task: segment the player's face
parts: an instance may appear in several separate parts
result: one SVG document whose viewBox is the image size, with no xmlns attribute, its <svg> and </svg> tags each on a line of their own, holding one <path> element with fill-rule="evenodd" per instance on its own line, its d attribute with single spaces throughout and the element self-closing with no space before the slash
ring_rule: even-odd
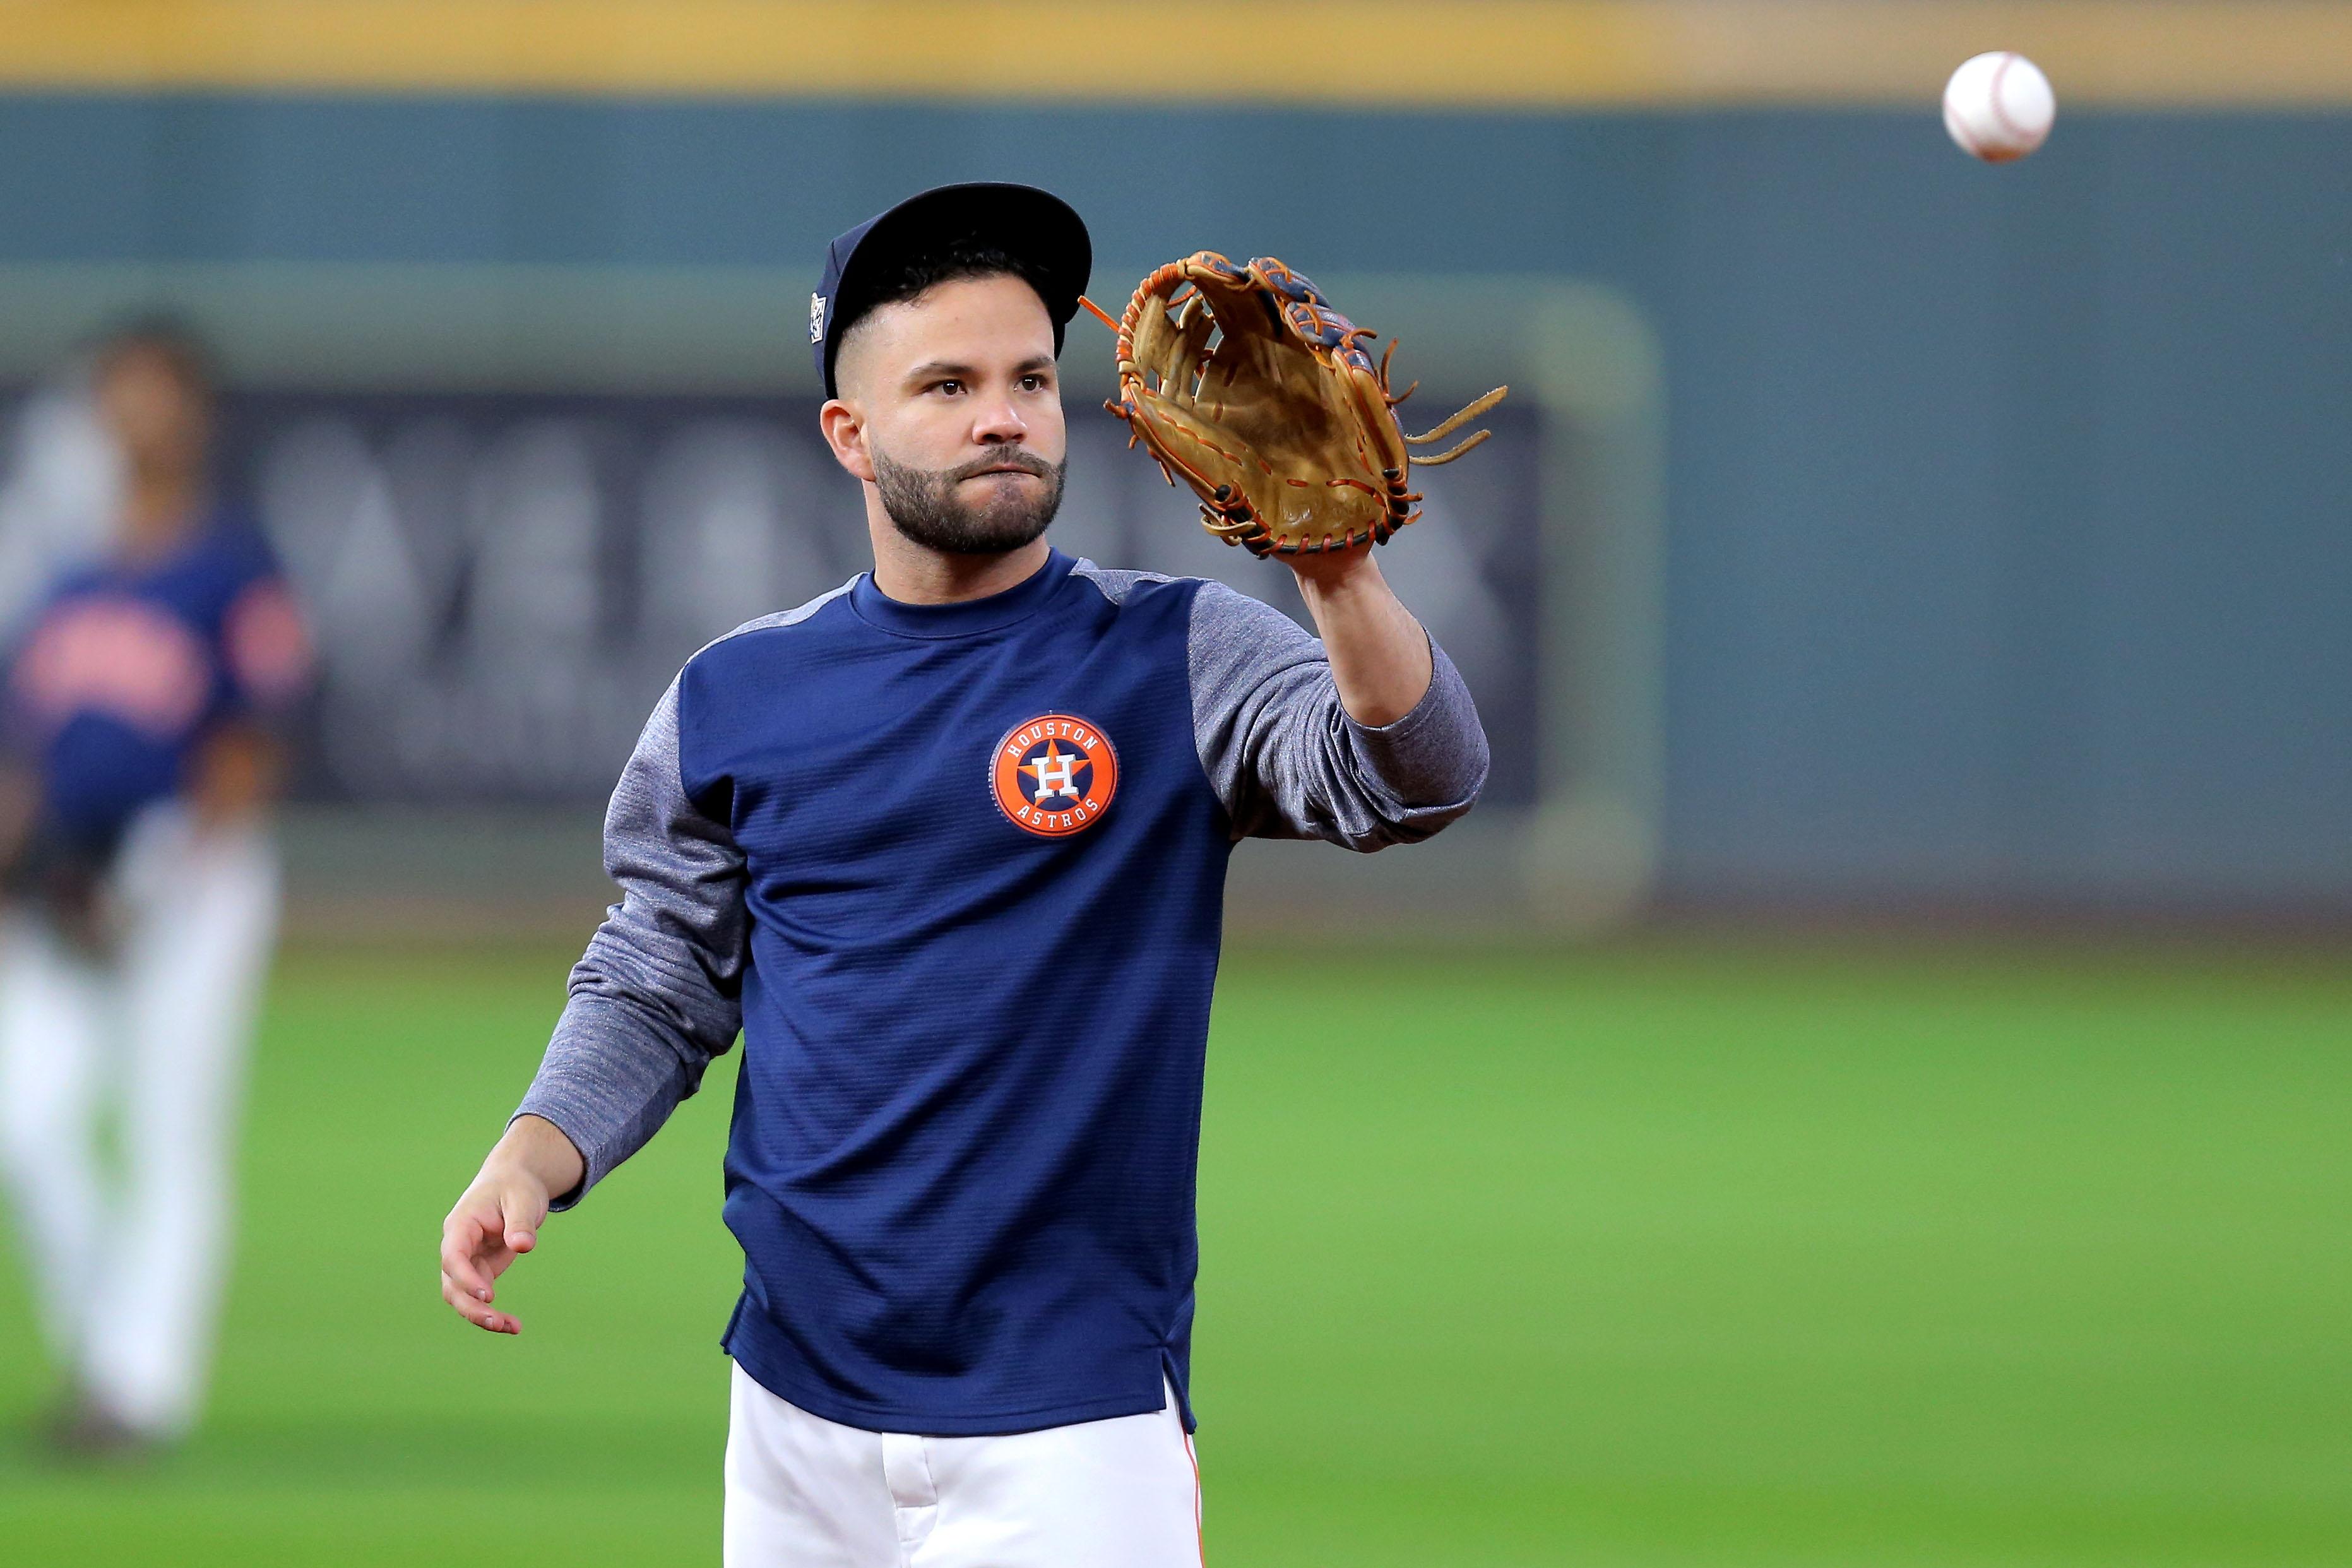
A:
<svg viewBox="0 0 2352 1568">
<path fill-rule="evenodd" d="M 101 416 L 134 473 L 184 472 L 201 465 L 210 423 L 205 403 L 165 356 L 133 346 L 121 351 L 106 362 L 95 389 Z"/>
<path fill-rule="evenodd" d="M 1066 446 L 1050 318 L 1034 289 L 1015 277 L 1001 276 L 939 284 L 916 300 L 881 308 L 859 325 L 840 371 L 843 398 L 854 416 L 834 439 L 846 467 L 876 484 L 884 509 L 899 532 L 917 543 L 949 553 L 997 553 L 1024 546 L 1044 533 L 1060 502 Z"/>
</svg>

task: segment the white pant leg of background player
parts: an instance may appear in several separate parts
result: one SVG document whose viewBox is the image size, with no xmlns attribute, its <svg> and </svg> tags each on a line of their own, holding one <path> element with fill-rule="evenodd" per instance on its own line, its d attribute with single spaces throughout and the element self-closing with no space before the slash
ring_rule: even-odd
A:
<svg viewBox="0 0 2352 1568">
<path fill-rule="evenodd" d="M 725 1568 L 1200 1568 L 1197 1470 L 1172 1400 L 1164 1411 L 1000 1436 L 946 1438 L 870 1432 L 826 1421 L 769 1394 L 738 1368 L 733 1382 L 726 1472 Z"/>
<path fill-rule="evenodd" d="M 117 1016 L 110 973 L 72 953 L 39 919 L 16 913 L 0 923 L 0 1152 L 45 1331 L 59 1365 L 77 1365 L 110 1225 L 110 1205 L 97 1156 L 98 1099 L 114 1080 L 113 1026 Z"/>
<path fill-rule="evenodd" d="M 275 936 L 280 896 L 274 847 L 258 828 L 197 836 L 179 811 L 165 808 L 143 817 L 125 847 L 120 878 L 128 919 L 121 960 L 127 1038 L 122 1114 L 124 1198 L 94 1303 L 84 1372 L 91 1391 L 125 1421 L 163 1436 L 186 1430 L 201 1402 L 230 1247 L 235 1137 L 256 1005 Z"/>
</svg>

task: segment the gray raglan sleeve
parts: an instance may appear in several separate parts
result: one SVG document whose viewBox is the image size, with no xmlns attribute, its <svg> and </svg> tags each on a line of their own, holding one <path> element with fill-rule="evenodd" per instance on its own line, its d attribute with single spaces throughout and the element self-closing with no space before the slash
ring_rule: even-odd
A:
<svg viewBox="0 0 2352 1568">
<path fill-rule="evenodd" d="M 584 1181 L 555 1206 L 567 1207 L 648 1141 L 682 1100 L 695 1092 L 710 1060 L 730 1048 L 739 1030 L 747 936 L 744 862 L 727 825 L 706 816 L 687 797 L 680 781 L 677 683 L 673 682 L 651 717 L 617 784 L 604 824 L 604 868 L 623 891 L 570 975 L 568 1000 L 533 1083 L 517 1113 L 540 1115 L 562 1129 L 585 1158 Z"/>
<path fill-rule="evenodd" d="M 1343 709 L 1322 644 L 1278 610 L 1213 582 L 1202 584 L 1193 602 L 1188 657 L 1196 742 L 1203 766 L 1233 823 L 1234 837 L 1319 837 L 1364 852 L 1426 838 L 1469 810 L 1486 777 L 1489 750 L 1471 697 L 1454 664 L 1432 639 L 1433 680 L 1417 707 L 1392 723 L 1376 728 L 1357 723 Z"/>
</svg>

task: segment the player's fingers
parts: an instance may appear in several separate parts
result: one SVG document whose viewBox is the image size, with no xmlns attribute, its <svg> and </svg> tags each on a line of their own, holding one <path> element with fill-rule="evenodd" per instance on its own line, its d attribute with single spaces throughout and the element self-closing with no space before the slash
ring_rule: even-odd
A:
<svg viewBox="0 0 2352 1568">
<path fill-rule="evenodd" d="M 439 1263 L 443 1276 L 467 1293 L 486 1300 L 491 1287 L 488 1279 L 476 1265 L 474 1258 L 478 1235 L 470 1222 L 454 1215 L 444 1231 L 439 1253 Z"/>
<path fill-rule="evenodd" d="M 520 1333 L 520 1322 L 510 1314 L 499 1312 L 462 1291 L 447 1274 L 443 1275 L 443 1293 L 445 1300 L 462 1317 L 478 1327 L 489 1331 L 511 1335 Z"/>
<path fill-rule="evenodd" d="M 487 1302 L 493 1293 L 492 1281 L 504 1265 L 503 1247 L 495 1217 L 487 1227 L 477 1218 L 462 1210 L 453 1213 L 445 1226 L 440 1251 L 440 1266 L 444 1275 L 467 1294 Z"/>
<path fill-rule="evenodd" d="M 488 1278 L 474 1266 L 468 1252 L 446 1243 L 438 1258 L 442 1277 L 477 1300 L 488 1300 L 492 1294 Z"/>
</svg>

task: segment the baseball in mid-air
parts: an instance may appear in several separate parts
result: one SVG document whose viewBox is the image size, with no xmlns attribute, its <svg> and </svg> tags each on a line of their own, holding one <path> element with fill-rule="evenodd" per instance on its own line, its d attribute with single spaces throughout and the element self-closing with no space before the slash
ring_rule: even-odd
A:
<svg viewBox="0 0 2352 1568">
<path fill-rule="evenodd" d="M 1944 94 L 1944 120 L 1951 138 L 1962 150 L 1990 163 L 2021 159 L 2041 146 L 2052 128 L 2056 105 L 2049 79 L 2029 58 L 2011 51 L 1992 51 L 1975 56 L 1961 65 L 1949 79 Z"/>
</svg>

